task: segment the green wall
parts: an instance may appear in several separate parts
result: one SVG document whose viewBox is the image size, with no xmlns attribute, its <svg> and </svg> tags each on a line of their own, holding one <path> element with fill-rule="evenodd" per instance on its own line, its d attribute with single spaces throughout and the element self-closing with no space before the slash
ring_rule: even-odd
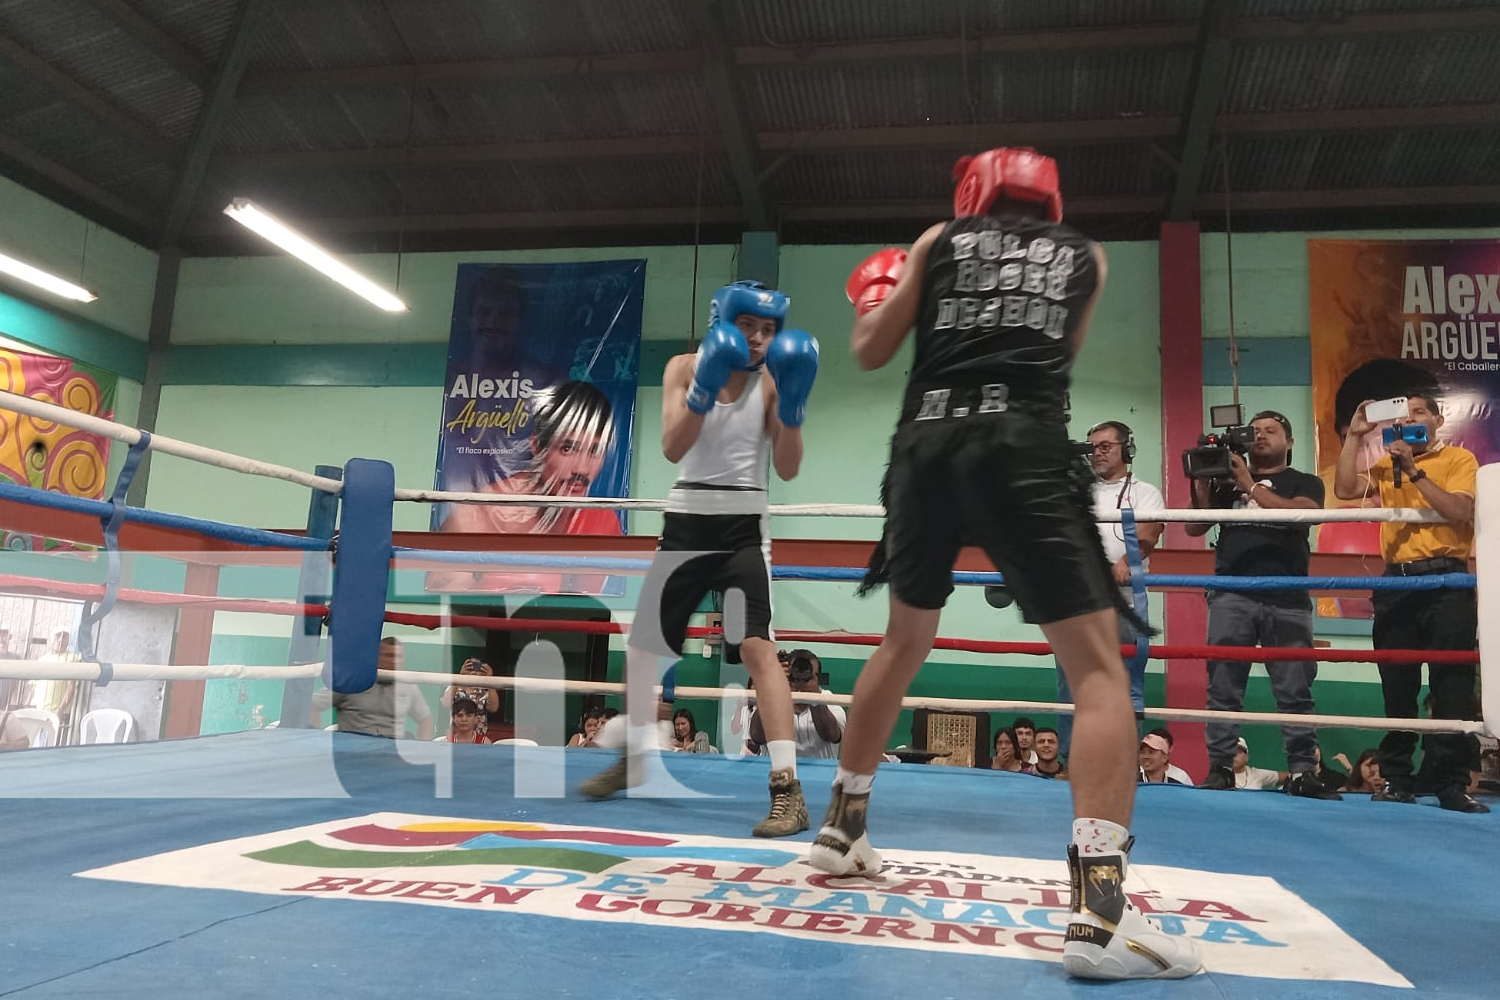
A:
<svg viewBox="0 0 1500 1000">
<path fill-rule="evenodd" d="M 160 433 L 305 470 L 359 456 L 389 459 L 402 486 L 427 486 L 432 480 L 441 379 L 458 263 L 560 261 L 642 257 L 647 260 L 642 385 L 638 398 L 632 496 L 664 496 L 675 471 L 660 454 L 660 365 L 699 329 L 713 290 L 736 275 L 737 246 L 664 247 L 362 256 L 353 260 L 360 270 L 399 289 L 412 309 L 399 317 L 382 313 L 281 256 L 183 260 L 158 423 Z M 823 363 L 806 424 L 807 458 L 797 480 L 773 483 L 772 501 L 874 503 L 910 355 L 909 345 L 880 373 L 859 373 L 846 347 L 851 321 L 842 282 L 872 246 L 786 246 L 779 251 L 781 286 L 792 298 L 792 322 L 821 338 Z M 85 306 L 44 303 L 0 288 L 0 335 L 121 372 L 119 419 L 132 423 L 138 411 L 156 256 L 0 178 L 0 215 L 22 221 L 27 256 L 66 275 L 80 272 L 101 301 Z M 1267 407 L 1285 412 L 1297 428 L 1297 465 L 1313 468 L 1305 242 L 1310 238 L 1496 238 L 1500 231 L 1245 234 L 1233 237 L 1235 334 L 1241 342 L 1239 395 L 1248 413 Z M 1110 278 L 1074 376 L 1074 433 L 1104 419 L 1124 419 L 1136 429 L 1139 473 L 1160 485 L 1165 464 L 1179 462 L 1160 442 L 1159 277 L 1155 242 L 1108 243 Z M 306 520 L 307 496 L 299 488 L 157 457 L 148 500 L 156 508 L 254 525 L 299 526 Z M 1049 699 L 1053 690 L 1051 660 L 950 654 L 929 664 L 914 689 L 919 693 Z M 855 600 L 851 584 L 782 583 L 775 590 L 781 628 L 882 630 L 884 599 Z M 1229 401 L 1229 241 L 1220 233 L 1202 237 L 1205 405 Z M 986 639 L 1035 639 L 1014 610 L 996 612 L 973 587 L 958 591 L 945 616 L 944 633 Z M 286 651 L 280 623 L 221 616 L 214 657 L 281 662 Z M 1323 708 L 1376 713 L 1380 708 L 1371 666 L 1324 665 L 1318 689 Z M 775 528 L 780 537 L 874 538 L 879 524 L 873 520 L 785 518 Z M 849 690 L 860 658 L 839 658 L 849 647 L 826 647 L 835 690 Z M 425 632 L 414 638 L 440 662 L 479 642 L 475 633 L 459 631 L 452 650 Z M 682 683 L 717 683 L 717 661 L 699 658 L 692 643 Z M 1249 736 L 1260 764 L 1280 759 L 1275 730 L 1258 726 Z M 240 723 L 238 687 L 233 698 L 214 693 L 214 714 Z M 397 510 L 397 528 L 425 528 L 426 510 L 406 505 Z M 630 530 L 649 535 L 659 530 L 659 515 L 634 514 Z M 1369 738 L 1341 733 L 1328 741 L 1353 756 Z M 1263 676 L 1252 681 L 1250 707 L 1271 707 Z M 1363 642 L 1354 629 L 1329 628 L 1335 645 Z M 396 584 L 392 600 L 421 602 L 409 584 Z M 1148 689 L 1160 697 L 1160 666 L 1154 663 Z M 717 735 L 711 711 L 699 721 Z M 246 688 L 247 703 L 268 703 Z M 910 734 L 904 717 L 895 741 Z"/>
</svg>

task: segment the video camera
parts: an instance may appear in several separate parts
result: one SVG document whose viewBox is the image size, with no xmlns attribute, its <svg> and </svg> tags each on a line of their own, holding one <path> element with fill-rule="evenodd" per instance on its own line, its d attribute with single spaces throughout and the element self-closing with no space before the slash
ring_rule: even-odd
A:
<svg viewBox="0 0 1500 1000">
<path fill-rule="evenodd" d="M 1254 429 L 1243 424 L 1243 408 L 1239 403 L 1211 407 L 1211 421 L 1218 430 L 1200 436 L 1196 447 L 1184 451 L 1182 455 L 1184 474 L 1192 479 L 1227 480 L 1233 477 L 1230 454 L 1238 454 L 1244 459 L 1255 439 Z"/>
</svg>

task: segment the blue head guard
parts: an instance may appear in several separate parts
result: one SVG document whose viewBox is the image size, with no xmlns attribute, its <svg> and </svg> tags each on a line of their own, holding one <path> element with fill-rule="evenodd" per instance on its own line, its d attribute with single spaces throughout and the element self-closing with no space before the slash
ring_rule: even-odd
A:
<svg viewBox="0 0 1500 1000">
<path fill-rule="evenodd" d="M 746 280 L 734 282 L 719 289 L 713 296 L 710 307 L 709 325 L 722 321 L 732 324 L 739 315 L 748 314 L 773 320 L 779 333 L 782 329 L 789 304 L 789 297 L 784 293 L 756 281 Z"/>
</svg>

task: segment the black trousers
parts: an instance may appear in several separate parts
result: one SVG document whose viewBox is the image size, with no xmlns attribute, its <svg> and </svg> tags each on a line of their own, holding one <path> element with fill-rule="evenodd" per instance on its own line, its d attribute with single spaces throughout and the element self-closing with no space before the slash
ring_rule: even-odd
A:
<svg viewBox="0 0 1500 1000">
<path fill-rule="evenodd" d="M 1443 589 L 1431 591 L 1377 591 L 1374 596 L 1373 647 L 1379 649 L 1474 650 L 1477 643 L 1477 599 L 1474 590 Z M 1473 665 L 1429 664 L 1429 686 L 1433 699 L 1432 718 L 1465 719 L 1473 715 L 1476 671 Z M 1423 770 L 1431 772 L 1435 791 L 1468 786 L 1471 748 L 1464 734 L 1431 734 L 1426 741 L 1427 755 Z M 1386 714 L 1390 718 L 1418 718 L 1423 663 L 1379 664 Z M 1381 775 L 1395 787 L 1410 791 L 1413 785 L 1413 753 L 1419 739 L 1414 731 L 1389 731 L 1378 748 Z"/>
</svg>

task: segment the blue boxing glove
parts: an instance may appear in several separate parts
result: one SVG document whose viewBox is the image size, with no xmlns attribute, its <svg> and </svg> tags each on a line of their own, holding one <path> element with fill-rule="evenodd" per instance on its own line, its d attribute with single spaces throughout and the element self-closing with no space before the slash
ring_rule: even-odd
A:
<svg viewBox="0 0 1500 1000">
<path fill-rule="evenodd" d="M 691 412 L 702 415 L 714 407 L 717 397 L 734 371 L 746 369 L 749 364 L 749 347 L 743 334 L 734 324 L 720 321 L 711 325 L 698 351 L 695 375 L 686 397 L 686 405 Z"/>
<path fill-rule="evenodd" d="M 818 363 L 818 342 L 810 333 L 799 329 L 787 329 L 777 334 L 769 345 L 766 356 L 766 366 L 777 388 L 778 394 L 777 414 L 782 423 L 789 428 L 799 428 L 805 419 L 805 406 L 817 373 Z"/>
</svg>

